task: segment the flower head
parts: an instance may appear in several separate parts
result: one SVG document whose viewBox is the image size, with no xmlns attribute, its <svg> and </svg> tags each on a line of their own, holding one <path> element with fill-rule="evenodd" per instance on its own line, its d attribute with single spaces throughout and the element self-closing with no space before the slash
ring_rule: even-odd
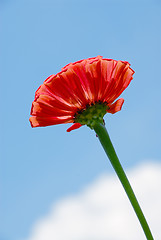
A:
<svg viewBox="0 0 161 240">
<path fill-rule="evenodd" d="M 133 78 L 134 71 L 130 68 L 130 64 L 125 61 L 118 61 L 110 59 L 104 59 L 100 56 L 86 59 L 68 64 L 58 73 L 47 78 L 41 86 L 37 90 L 35 94 L 35 98 L 32 104 L 30 122 L 32 127 L 39 127 L 59 124 L 64 123 L 75 123 L 67 130 L 68 132 L 85 124 L 92 128 L 93 121 L 103 121 L 103 116 L 108 112 L 113 114 L 121 110 L 124 100 L 123 98 L 116 100 L 127 87 Z"/>
</svg>

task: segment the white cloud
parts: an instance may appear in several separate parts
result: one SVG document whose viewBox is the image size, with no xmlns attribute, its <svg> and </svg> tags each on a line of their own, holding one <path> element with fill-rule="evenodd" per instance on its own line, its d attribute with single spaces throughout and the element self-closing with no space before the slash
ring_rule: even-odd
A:
<svg viewBox="0 0 161 240">
<path fill-rule="evenodd" d="M 34 224 L 31 235 L 27 240 L 106 240 L 146 240 L 139 223 L 119 181 L 115 175 L 111 176 L 107 175 L 102 176 L 78 194 L 64 199 L 54 205 L 48 215 Z M 154 235 L 154 239 L 160 239 L 161 235 L 161 230 L 160 226 L 161 220 L 161 164 L 145 163 L 130 171 L 126 171 L 128 176 L 136 194 Z"/>
</svg>

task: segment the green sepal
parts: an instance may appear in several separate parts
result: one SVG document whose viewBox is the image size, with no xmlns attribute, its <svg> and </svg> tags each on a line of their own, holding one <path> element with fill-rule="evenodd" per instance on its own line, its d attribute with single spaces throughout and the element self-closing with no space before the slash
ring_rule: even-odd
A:
<svg viewBox="0 0 161 240">
<path fill-rule="evenodd" d="M 94 125 L 99 122 L 103 124 L 104 120 L 103 119 L 104 115 L 107 113 L 107 109 L 109 109 L 108 105 L 105 103 L 96 103 L 93 105 L 91 105 L 87 107 L 87 108 L 83 110 L 78 112 L 75 116 L 75 122 L 78 123 L 83 124 L 81 125 L 86 125 L 92 129 L 93 129 Z"/>
</svg>

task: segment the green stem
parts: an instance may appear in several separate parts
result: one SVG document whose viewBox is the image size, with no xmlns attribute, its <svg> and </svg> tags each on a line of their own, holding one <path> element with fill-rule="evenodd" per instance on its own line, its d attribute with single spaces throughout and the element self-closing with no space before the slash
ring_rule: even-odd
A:
<svg viewBox="0 0 161 240">
<path fill-rule="evenodd" d="M 154 240 L 154 239 L 151 232 L 147 222 L 141 209 L 134 193 L 132 188 L 124 171 L 117 156 L 111 141 L 107 131 L 104 125 L 98 122 L 95 124 L 93 128 L 95 131 L 106 153 L 119 178 L 130 201 L 139 220 L 147 239 L 148 240 Z"/>
</svg>

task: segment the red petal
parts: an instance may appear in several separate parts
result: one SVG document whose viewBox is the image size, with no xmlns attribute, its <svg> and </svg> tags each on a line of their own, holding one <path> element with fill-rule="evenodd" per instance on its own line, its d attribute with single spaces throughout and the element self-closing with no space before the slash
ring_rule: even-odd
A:
<svg viewBox="0 0 161 240">
<path fill-rule="evenodd" d="M 89 102 L 88 94 L 83 86 L 82 81 L 81 83 L 80 79 L 73 69 L 74 68 L 70 68 L 65 72 L 64 72 L 60 75 L 63 81 L 63 86 L 66 86 L 71 95 L 71 97 L 75 99 L 75 101 L 78 101 L 81 106 L 81 108 L 85 107 Z"/>
<path fill-rule="evenodd" d="M 40 112 L 40 109 L 42 109 L 41 111 L 50 115 L 55 115 L 61 113 L 62 116 L 63 114 L 63 113 L 71 115 L 73 115 L 73 112 L 77 112 L 75 111 L 79 110 L 75 107 L 70 107 L 64 104 L 63 104 L 52 97 L 51 96 L 43 95 L 43 94 L 39 96 L 33 102 L 31 110 L 31 115 L 35 115 L 36 112 Z"/>
<path fill-rule="evenodd" d="M 65 116 L 73 116 L 73 112 L 71 111 L 67 111 L 57 108 L 54 107 L 46 103 L 47 104 L 42 103 L 34 102 L 32 103 L 31 114 L 33 116 L 40 116 L 44 117 L 47 116 L 47 117 L 52 116 L 58 116 L 56 117 L 64 115 Z"/>
<path fill-rule="evenodd" d="M 65 123 L 71 123 L 73 122 L 73 118 L 64 116 L 60 117 L 46 117 L 32 116 L 32 118 L 31 116 L 29 120 L 30 122 L 32 127 L 43 127 L 53 125 Z"/>
<path fill-rule="evenodd" d="M 124 91 L 131 81 L 133 77 L 131 76 L 135 73 L 134 72 L 130 67 L 129 69 L 129 64 L 125 62 L 119 61 L 118 60 L 116 67 L 115 67 L 111 76 L 111 81 L 106 91 L 105 101 L 109 103 L 111 103 L 120 96 L 120 94 Z"/>
<path fill-rule="evenodd" d="M 67 132 L 69 132 L 76 129 L 80 128 L 82 125 L 79 123 L 74 123 L 71 127 L 67 129 Z"/>
<path fill-rule="evenodd" d="M 91 63 L 87 63 L 86 66 L 86 73 L 88 81 L 88 83 L 91 87 L 91 89 L 93 97 L 93 102 L 98 102 L 100 98 L 100 92 L 99 90 L 102 84 L 101 79 L 101 60 L 99 59 L 96 60 L 98 61 L 94 61 Z"/>
<path fill-rule="evenodd" d="M 45 81 L 38 89 L 35 94 L 35 100 L 33 101 L 37 101 L 38 98 L 43 98 L 42 102 L 47 101 L 51 101 L 53 102 L 53 106 L 55 106 L 55 105 L 60 107 L 61 108 L 71 110 L 71 108 L 75 107 L 76 109 L 76 107 L 72 105 L 68 102 L 65 101 L 64 98 L 62 98 L 58 95 L 53 92 L 49 87 L 46 82 L 46 79 Z M 54 77 L 52 80 L 54 81 Z"/>
<path fill-rule="evenodd" d="M 77 63 L 72 66 L 71 70 L 75 72 L 75 73 L 78 77 L 80 83 L 83 89 L 85 98 L 88 100 L 88 104 L 90 104 L 94 102 L 93 90 L 93 86 L 91 82 L 90 82 L 86 73 L 86 66 L 87 62 L 85 59 L 81 64 L 77 64 Z"/>
<path fill-rule="evenodd" d="M 116 61 L 114 60 L 104 59 L 106 60 L 102 60 L 101 65 L 101 70 L 102 82 L 102 86 L 100 90 L 101 92 L 101 96 L 100 100 L 104 102 L 105 100 L 105 98 L 109 89 L 109 86 L 111 82 L 111 77 L 114 69 L 116 65 Z"/>
<path fill-rule="evenodd" d="M 107 105 L 111 108 L 108 110 L 106 111 L 113 114 L 121 110 L 122 106 L 124 102 L 124 100 L 125 99 L 122 98 L 118 99 L 115 103 Z"/>
</svg>

